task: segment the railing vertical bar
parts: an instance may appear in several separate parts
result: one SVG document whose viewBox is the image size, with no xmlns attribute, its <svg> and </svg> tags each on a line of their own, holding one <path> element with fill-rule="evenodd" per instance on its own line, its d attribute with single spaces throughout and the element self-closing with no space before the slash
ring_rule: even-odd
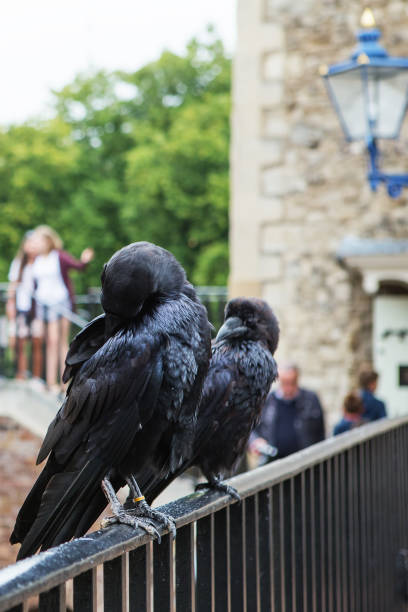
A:
<svg viewBox="0 0 408 612">
<path fill-rule="evenodd" d="M 258 530 L 259 552 L 258 560 L 259 566 L 260 609 L 262 611 L 271 609 L 271 595 L 272 565 L 271 561 L 272 551 L 272 536 L 271 513 L 271 490 L 267 489 L 258 493 Z"/>
<path fill-rule="evenodd" d="M 308 564 L 308 591 L 309 595 L 306 610 L 310 610 L 313 612 L 317 612 L 316 577 L 316 525 L 315 502 L 315 468 L 308 469 L 309 477 L 309 486 L 305 488 L 308 495 L 308 504 L 310 511 L 309 529 L 307 530 L 309 535 L 308 545 L 310 553 L 310 567 Z"/>
<path fill-rule="evenodd" d="M 243 538 L 244 518 L 244 501 L 240 504 L 234 504 L 230 506 L 229 529 L 229 542 L 230 548 L 229 552 L 230 560 L 230 578 L 231 612 L 240 612 L 244 610 L 244 596 L 246 592 L 245 586 L 244 563 L 244 542 Z"/>
<path fill-rule="evenodd" d="M 227 549 L 227 612 L 232 612 L 231 591 L 231 535 L 230 516 L 230 512 L 231 506 L 228 506 L 226 510 L 227 512 L 227 531 L 226 535 Z"/>
<path fill-rule="evenodd" d="M 65 583 L 63 583 L 45 592 L 39 594 L 39 612 L 65 612 L 66 608 L 66 594 Z"/>
<path fill-rule="evenodd" d="M 367 552 L 367 541 L 366 532 L 367 528 L 366 483 L 366 478 L 365 445 L 361 443 L 358 448 L 359 454 L 359 494 L 360 512 L 359 523 L 361 554 L 361 575 L 360 579 L 361 593 L 361 608 L 362 612 L 367 612 L 367 577 L 369 570 Z"/>
<path fill-rule="evenodd" d="M 319 497 L 320 531 L 321 535 L 320 540 L 320 561 L 321 583 L 320 581 L 321 589 L 321 610 L 327 609 L 327 602 L 326 598 L 327 594 L 327 547 L 325 539 L 326 530 L 327 506 L 325 496 L 325 464 L 322 462 L 319 466 Z"/>
<path fill-rule="evenodd" d="M 77 576 L 73 580 L 73 602 L 74 612 L 96 612 L 96 608 L 97 604 L 96 599 L 96 590 L 97 586 L 96 575 L 96 567 Z"/>
<path fill-rule="evenodd" d="M 130 612 L 136 611 L 141 612 L 147 612 L 147 546 L 141 546 L 129 552 L 129 606 Z"/>
<path fill-rule="evenodd" d="M 352 612 L 356 611 L 356 590 L 355 585 L 356 581 L 355 566 L 356 551 L 355 526 L 355 503 L 354 499 L 355 495 L 355 472 L 353 464 L 354 458 L 352 449 L 347 450 L 347 470 L 348 492 L 347 496 L 348 504 L 347 531 L 348 545 L 347 549 L 348 555 L 348 582 L 349 586 L 348 597 L 349 601 L 348 610 Z"/>
<path fill-rule="evenodd" d="M 303 606 L 305 558 L 305 528 L 306 518 L 304 494 L 304 483 L 305 471 L 291 479 L 291 485 L 292 515 L 291 519 L 292 525 L 292 552 L 293 574 L 292 606 L 294 610 L 302 610 Z"/>
<path fill-rule="evenodd" d="M 354 447 L 349 450 L 350 456 L 350 466 L 349 477 L 351 485 L 351 500 L 350 498 L 351 514 L 350 523 L 351 527 L 350 531 L 351 539 L 351 552 L 352 558 L 350 563 L 353 588 L 350 594 L 352 602 L 352 610 L 356 612 L 361 612 L 361 608 L 359 598 L 359 584 L 360 582 L 359 567 L 361 560 L 360 556 L 358 518 L 358 498 L 359 494 L 358 485 L 358 476 L 357 449 Z"/>
<path fill-rule="evenodd" d="M 397 499 L 400 493 L 398 485 L 398 466 L 397 457 L 398 447 L 396 435 L 396 431 L 394 430 L 389 432 L 385 442 L 385 447 L 386 457 L 390 457 L 387 462 L 386 489 L 386 498 L 388 501 L 388 516 L 396 518 L 390 522 L 389 556 L 387 565 L 388 573 L 387 596 L 387 606 L 392 609 L 392 598 L 390 594 L 392 592 L 395 572 L 393 571 L 400 546 L 399 529 L 399 516 L 398 512 L 399 506 Z"/>
<path fill-rule="evenodd" d="M 340 487 L 339 466 L 340 458 L 337 454 L 333 459 L 333 492 L 334 540 L 334 555 L 336 571 L 335 590 L 336 611 L 341 612 L 342 606 L 342 593 L 341 570 L 341 510 L 340 506 L 341 502 L 340 493 Z"/>
<path fill-rule="evenodd" d="M 380 449 L 379 453 L 382 459 L 381 472 L 381 489 L 382 511 L 383 520 L 382 527 L 382 549 L 381 562 L 382 582 L 383 586 L 382 591 L 382 610 L 390 610 L 392 605 L 392 599 L 390 603 L 389 590 L 392 586 L 392 580 L 389 579 L 390 572 L 390 568 L 394 568 L 397 551 L 395 551 L 395 555 L 392 554 L 392 531 L 395 520 L 395 516 L 392 512 L 390 496 L 388 494 L 388 485 L 387 481 L 388 473 L 388 469 L 391 462 L 391 453 L 388 444 L 390 433 L 385 433 L 379 440 Z"/>
<path fill-rule="evenodd" d="M 281 569 L 281 554 L 280 547 L 281 527 L 280 504 L 280 489 L 281 485 L 277 483 L 271 490 L 271 503 L 272 511 L 271 522 L 272 558 L 271 596 L 272 606 L 272 612 L 281 612 L 282 608 L 282 590 L 283 592 Z"/>
<path fill-rule="evenodd" d="M 216 612 L 226 612 L 228 608 L 228 573 L 227 575 L 228 563 L 227 536 L 227 508 L 219 511 L 214 514 L 214 586 L 215 608 Z"/>
<path fill-rule="evenodd" d="M 373 441 L 374 467 L 375 478 L 373 480 L 374 489 L 373 494 L 374 520 L 372 533 L 375 546 L 373 557 L 373 575 L 377 583 L 377 590 L 374 610 L 381 610 L 383 594 L 383 586 L 381 574 L 382 568 L 381 557 L 383 553 L 383 542 L 381 532 L 383 525 L 387 519 L 383 516 L 382 501 L 382 485 L 381 481 L 382 475 L 381 466 L 383 458 L 379 457 L 380 450 L 377 439 Z"/>
<path fill-rule="evenodd" d="M 109 561 L 106 561 L 103 566 L 104 601 L 104 610 L 111 612 L 122 612 L 124 603 L 122 598 L 123 594 L 123 588 L 122 581 L 124 580 L 125 568 L 125 555 L 121 555 Z"/>
<path fill-rule="evenodd" d="M 403 427 L 403 434 L 402 447 L 403 451 L 402 455 L 404 459 L 402 465 L 405 467 L 408 463 L 408 425 Z M 404 477 L 404 498 L 405 502 L 404 504 L 404 508 L 408 508 L 408 471 L 405 469 L 402 470 Z M 408 521 L 406 519 L 403 523 L 404 527 L 403 537 L 404 545 L 408 545 Z"/>
<path fill-rule="evenodd" d="M 348 493 L 347 480 L 347 455 L 343 452 L 340 456 L 340 499 L 341 503 L 340 510 L 340 535 L 341 557 L 341 581 L 342 603 L 342 612 L 347 612 L 350 608 L 348 594 L 349 590 L 348 571 L 348 560 L 347 551 L 349 544 L 348 514 L 350 501 Z"/>
<path fill-rule="evenodd" d="M 353 477 L 355 486 L 354 501 L 354 531 L 355 551 L 354 567 L 356 574 L 355 588 L 356 602 L 356 611 L 361 612 L 362 608 L 361 593 L 361 586 L 363 577 L 362 562 L 362 552 L 360 536 L 361 526 L 361 488 L 360 467 L 359 446 L 352 448 L 353 460 L 353 466 L 354 472 Z"/>
<path fill-rule="evenodd" d="M 252 612 L 258 610 L 257 602 L 258 598 L 256 557 L 256 521 L 255 496 L 250 496 L 245 499 L 245 556 L 246 578 L 246 608 L 247 612 Z"/>
<path fill-rule="evenodd" d="M 212 530 L 213 514 L 201 519 L 197 522 L 197 571 L 196 594 L 196 608 L 197 612 L 210 612 L 213 608 L 213 600 L 212 593 L 213 589 L 212 582 Z"/>
<path fill-rule="evenodd" d="M 170 612 L 172 608 L 173 593 L 172 582 L 173 546 L 173 542 L 171 534 L 167 534 L 162 537 L 160 545 L 156 539 L 153 543 L 153 603 L 155 612 Z"/>
<path fill-rule="evenodd" d="M 388 585 L 388 595 L 389 607 L 393 606 L 390 593 L 395 582 L 395 569 L 393 572 L 393 565 L 395 568 L 395 560 L 401 545 L 399 525 L 399 505 L 398 500 L 400 494 L 398 472 L 398 462 L 397 455 L 398 449 L 397 432 L 394 430 L 389 432 L 387 444 L 385 449 L 390 458 L 388 465 L 388 472 L 386 480 L 387 492 L 386 492 L 388 500 L 390 516 L 396 516 L 391 526 L 390 551 L 390 558 L 393 562 L 388 569 L 388 574 L 389 578 Z"/>
<path fill-rule="evenodd" d="M 291 486 L 291 478 L 281 483 L 280 496 L 280 514 L 282 526 L 281 529 L 281 547 L 282 561 L 281 565 L 282 579 L 282 611 L 287 612 L 291 612 L 292 608 L 292 589 L 293 573 L 292 550 L 292 509 Z"/>
<path fill-rule="evenodd" d="M 389 519 L 384 521 L 383 528 L 383 553 L 382 557 L 383 585 L 383 604 L 386 609 L 390 609 L 388 591 L 390 584 L 388 579 L 390 571 L 390 564 L 394 565 L 397 551 L 396 550 L 394 559 L 390 550 L 392 542 L 392 529 L 395 518 L 391 519 L 394 515 L 392 514 L 390 500 L 387 494 L 387 477 L 388 467 L 390 463 L 390 453 L 387 453 L 387 444 L 389 437 L 389 432 L 381 436 L 380 447 L 381 456 L 384 458 L 382 464 L 382 489 L 383 511 L 383 517 L 389 517 Z"/>
<path fill-rule="evenodd" d="M 301 505 L 303 521 L 302 534 L 302 564 L 303 568 L 302 577 L 302 584 L 303 584 L 301 605 L 300 609 L 312 611 L 312 605 L 310 584 L 311 557 L 310 559 L 311 550 L 309 538 L 310 538 L 311 522 L 310 512 L 311 508 L 310 498 L 308 494 L 310 490 L 310 470 L 305 470 L 301 475 Z"/>
<path fill-rule="evenodd" d="M 372 562 L 371 549 L 372 545 L 370 536 L 373 513 L 372 508 L 369 502 L 370 496 L 371 479 L 370 476 L 370 464 L 369 466 L 370 454 L 369 443 L 365 442 L 363 445 L 364 465 L 363 477 L 364 481 L 364 492 L 363 490 L 364 499 L 365 515 L 364 520 L 365 524 L 364 529 L 366 542 L 365 543 L 366 566 L 365 577 L 365 598 L 364 598 L 367 611 L 371 611 L 373 609 L 370 605 L 370 596 L 372 587 L 372 583 L 371 579 L 372 575 Z"/>
<path fill-rule="evenodd" d="M 313 472 L 313 487 L 314 491 L 313 504 L 315 543 L 314 541 L 315 563 L 314 612 L 321 612 L 324 606 L 322 595 L 322 589 L 323 573 L 322 568 L 323 564 L 322 555 L 322 540 L 321 517 L 323 510 L 321 506 L 320 493 L 320 488 L 321 472 L 320 465 L 317 465 L 312 468 Z"/>
<path fill-rule="evenodd" d="M 194 583 L 195 579 L 194 574 L 194 523 L 182 527 L 177 530 L 176 547 L 176 606 L 177 612 L 194 612 L 195 607 L 194 588 Z"/>
<path fill-rule="evenodd" d="M 376 475 L 374 468 L 375 464 L 372 441 L 370 439 L 367 443 L 366 479 L 367 489 L 367 504 L 369 511 L 369 518 L 367 526 L 368 548 L 368 558 L 369 562 L 368 575 L 367 600 L 368 610 L 373 611 L 378 600 L 376 594 L 377 588 L 376 555 L 376 516 L 377 510 L 375 501 L 374 490 Z"/>
<path fill-rule="evenodd" d="M 326 510 L 327 514 L 326 521 L 327 561 L 327 610 L 330 612 L 334 612 L 335 598 L 334 588 L 336 568 L 335 567 L 335 560 L 333 552 L 333 541 L 334 537 L 333 520 L 333 503 L 332 480 L 332 459 L 329 458 L 325 463 L 326 471 Z"/>
<path fill-rule="evenodd" d="M 261 599 L 260 594 L 260 569 L 259 546 L 259 536 L 260 538 L 259 529 L 259 496 L 257 493 L 255 496 L 255 522 L 254 526 L 255 532 L 255 551 L 256 573 L 256 585 L 257 589 L 256 596 L 256 608 L 257 612 L 260 612 Z"/>
<path fill-rule="evenodd" d="M 398 540 L 397 544 L 398 548 L 405 547 L 407 543 L 405 539 L 405 530 L 407 501 L 405 487 L 406 474 L 404 456 L 404 428 L 399 428 L 396 433 L 397 441 L 397 445 L 395 467 L 395 471 L 398 476 L 398 501 L 399 499 L 398 507 L 399 521 Z"/>
<path fill-rule="evenodd" d="M 153 572 L 154 574 L 153 561 L 153 543 L 151 540 L 146 546 L 146 604 L 147 612 L 153 612 L 153 599 L 154 583 L 154 579 Z"/>
</svg>

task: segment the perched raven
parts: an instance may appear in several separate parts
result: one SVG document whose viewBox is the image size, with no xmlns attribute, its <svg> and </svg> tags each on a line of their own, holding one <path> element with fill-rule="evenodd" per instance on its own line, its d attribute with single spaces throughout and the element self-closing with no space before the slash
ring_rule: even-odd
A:
<svg viewBox="0 0 408 612">
<path fill-rule="evenodd" d="M 256 298 L 240 298 L 232 299 L 226 306 L 224 324 L 220 329 L 212 347 L 212 356 L 208 373 L 205 380 L 202 400 L 199 408 L 195 432 L 193 454 L 180 466 L 179 470 L 165 477 L 161 476 L 153 478 L 149 470 L 140 476 L 146 498 L 151 503 L 175 477 L 193 465 L 200 467 L 208 482 L 198 487 L 210 487 L 222 490 L 235 497 L 240 498 L 235 490 L 221 481 L 222 477 L 234 470 L 245 450 L 249 436 L 259 417 L 267 394 L 272 383 L 277 378 L 277 367 L 273 355 L 277 347 L 279 336 L 279 326 L 276 317 L 266 302 Z"/>
<path fill-rule="evenodd" d="M 110 500 L 114 516 L 108 523 L 117 521 L 141 527 L 151 534 L 157 534 L 155 527 L 159 522 L 174 531 L 174 523 L 171 518 L 151 509 L 145 501 L 134 476 L 148 467 L 153 476 L 159 474 L 169 477 L 191 456 L 196 410 L 210 359 L 211 329 L 204 306 L 199 301 L 182 268 L 171 253 L 155 245 L 146 242 L 132 243 L 116 252 L 105 266 L 102 275 L 102 305 L 105 313 L 91 322 L 72 342 L 66 361 L 65 381 L 71 378 L 65 400 L 49 428 L 36 463 L 42 462 L 48 455 L 48 461 L 20 510 L 10 539 L 11 543 L 23 542 L 17 558 L 22 558 L 85 533 L 97 518 L 106 505 L 105 495 Z M 125 511 L 116 497 L 116 491 L 127 482 L 134 499 L 132 512 Z"/>
</svg>

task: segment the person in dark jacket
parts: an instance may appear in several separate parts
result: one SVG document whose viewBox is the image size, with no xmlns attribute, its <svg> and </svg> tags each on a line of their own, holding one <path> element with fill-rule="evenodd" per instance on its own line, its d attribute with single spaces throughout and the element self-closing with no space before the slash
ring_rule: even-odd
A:
<svg viewBox="0 0 408 612">
<path fill-rule="evenodd" d="M 323 411 L 317 394 L 310 390 L 299 387 L 298 383 L 299 377 L 299 368 L 292 363 L 279 369 L 279 388 L 269 393 L 264 406 L 259 423 L 251 434 L 249 450 L 256 453 L 261 453 L 266 444 L 277 449 L 276 458 L 282 458 L 307 447 L 324 439 L 325 435 Z"/>
<path fill-rule="evenodd" d="M 339 422 L 334 426 L 333 435 L 337 435 L 349 431 L 368 422 L 363 418 L 364 406 L 360 394 L 355 391 L 349 393 L 345 398 L 343 404 L 343 416 Z"/>
<path fill-rule="evenodd" d="M 363 402 L 364 410 L 362 415 L 365 420 L 370 421 L 374 421 L 386 417 L 386 408 L 384 402 L 378 399 L 374 394 L 377 388 L 378 380 L 378 373 L 373 370 L 363 370 L 360 374 L 359 378 L 360 388 L 360 395 Z"/>
</svg>

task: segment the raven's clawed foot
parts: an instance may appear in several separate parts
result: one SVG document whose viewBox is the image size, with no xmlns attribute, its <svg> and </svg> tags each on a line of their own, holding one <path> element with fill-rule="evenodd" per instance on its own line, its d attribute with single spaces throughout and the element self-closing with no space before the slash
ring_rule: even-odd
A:
<svg viewBox="0 0 408 612">
<path fill-rule="evenodd" d="M 151 522 L 153 524 L 158 524 L 166 529 L 171 533 L 173 538 L 177 537 L 176 536 L 176 527 L 174 519 L 170 516 L 158 511 L 153 509 L 143 500 L 136 503 L 136 506 L 128 511 L 131 515 Z"/>
<path fill-rule="evenodd" d="M 241 501 L 241 497 L 235 488 L 219 480 L 212 481 L 206 482 L 196 485 L 195 490 L 205 489 L 207 488 L 217 490 L 227 494 L 239 502 Z"/>
<path fill-rule="evenodd" d="M 101 523 L 102 528 L 107 527 L 113 524 L 120 523 L 128 525 L 136 529 L 140 527 L 153 537 L 157 537 L 160 543 L 161 537 L 155 526 L 149 518 L 125 509 L 117 497 L 114 489 L 111 483 L 106 476 L 101 482 L 102 489 L 109 502 L 114 516 L 103 519 Z"/>
<path fill-rule="evenodd" d="M 127 511 L 122 507 L 122 509 L 118 511 L 118 513 L 113 516 L 107 517 L 101 520 L 101 527 L 105 528 L 117 523 L 129 525 L 135 529 L 140 528 L 146 531 L 146 533 L 153 537 L 157 537 L 158 541 L 161 542 L 161 536 L 157 530 L 151 522 L 142 518 L 138 517 Z"/>
</svg>

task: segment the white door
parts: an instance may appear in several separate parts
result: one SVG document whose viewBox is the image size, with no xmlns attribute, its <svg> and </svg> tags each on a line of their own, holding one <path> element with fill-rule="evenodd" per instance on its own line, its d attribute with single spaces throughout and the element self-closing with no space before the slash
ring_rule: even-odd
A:
<svg viewBox="0 0 408 612">
<path fill-rule="evenodd" d="M 382 295 L 375 298 L 374 303 L 373 347 L 375 368 L 379 374 L 379 382 L 376 394 L 386 402 L 388 416 L 408 415 L 408 296 L 390 296 Z"/>
</svg>

